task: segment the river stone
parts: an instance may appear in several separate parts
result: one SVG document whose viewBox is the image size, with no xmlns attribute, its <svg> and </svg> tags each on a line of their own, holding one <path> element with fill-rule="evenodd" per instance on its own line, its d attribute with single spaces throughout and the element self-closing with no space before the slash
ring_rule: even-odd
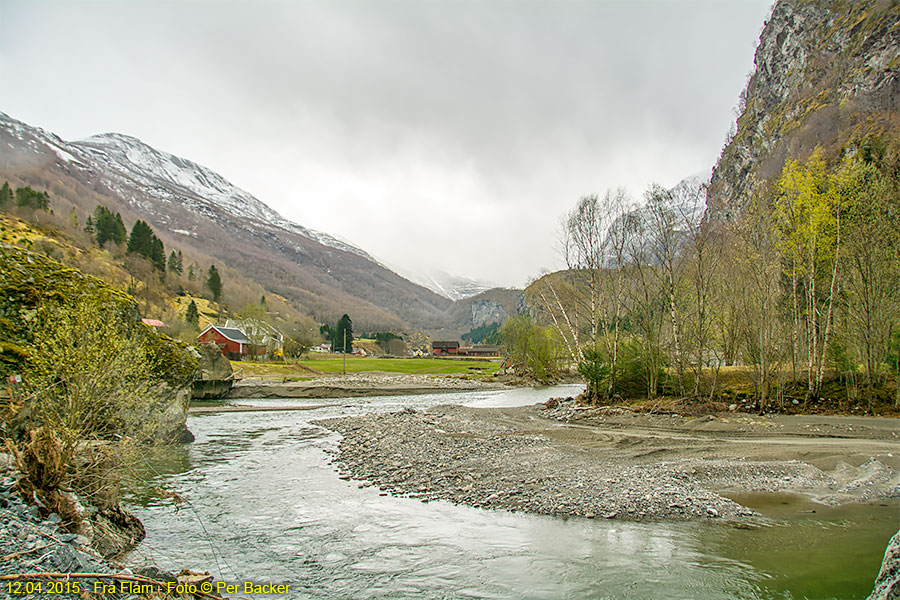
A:
<svg viewBox="0 0 900 600">
<path fill-rule="evenodd" d="M 888 543 L 885 553 L 880 572 L 875 582 L 874 588 L 867 600 L 896 600 L 900 599 L 900 529 Z"/>
</svg>

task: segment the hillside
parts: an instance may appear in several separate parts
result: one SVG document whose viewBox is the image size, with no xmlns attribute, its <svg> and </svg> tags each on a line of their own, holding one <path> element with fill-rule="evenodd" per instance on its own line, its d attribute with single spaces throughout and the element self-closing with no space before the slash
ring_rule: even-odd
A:
<svg viewBox="0 0 900 600">
<path fill-rule="evenodd" d="M 900 138 L 900 6 L 895 2 L 880 0 L 782 0 L 777 3 L 763 30 L 755 56 L 755 68 L 740 99 L 736 133 L 727 143 L 713 172 L 708 199 L 711 215 L 727 218 L 746 205 L 757 185 L 780 174 L 786 159 L 805 160 L 818 145 L 830 161 L 834 161 L 843 149 L 872 136 L 885 140 Z"/>
<path fill-rule="evenodd" d="M 356 325 L 370 329 L 379 328 L 424 327 L 438 321 L 452 301 L 409 281 L 376 262 L 363 251 L 333 237 L 288 221 L 263 203 L 210 170 L 185 159 L 152 148 L 135 138 L 119 134 L 102 134 L 80 142 L 66 142 L 51 133 L 20 122 L 0 113 L 0 179 L 8 179 L 13 185 L 26 184 L 50 191 L 57 214 L 68 214 L 74 207 L 82 221 L 99 203 L 120 214 L 128 224 L 140 218 L 150 224 L 167 248 L 181 249 L 201 263 L 223 263 L 271 292 L 289 300 L 297 310 L 323 322 L 333 322 L 344 312 L 352 314 Z"/>
<path fill-rule="evenodd" d="M 463 334 L 474 328 L 493 323 L 502 323 L 508 318 L 526 310 L 523 290 L 502 288 L 492 288 L 467 298 L 456 301 L 445 314 L 442 321 L 446 325 L 442 328 L 434 328 L 429 332 L 434 339 L 458 339 Z"/>
</svg>

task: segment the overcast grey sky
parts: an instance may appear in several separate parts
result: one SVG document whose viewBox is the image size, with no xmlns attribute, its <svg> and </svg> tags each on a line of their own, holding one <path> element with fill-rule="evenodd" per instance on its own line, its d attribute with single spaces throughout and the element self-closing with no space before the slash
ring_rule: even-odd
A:
<svg viewBox="0 0 900 600">
<path fill-rule="evenodd" d="M 24 1 L 0 0 L 0 111 L 73 140 L 112 131 L 136 136 L 153 146 L 210 167 L 298 223 L 345 238 L 389 264 L 408 269 L 436 268 L 505 285 L 522 285 L 541 270 L 558 268 L 556 242 L 559 219 L 583 195 L 623 186 L 637 198 L 651 181 L 672 186 L 685 176 L 711 170 L 734 117 L 733 107 L 752 67 L 753 53 L 772 0 L 677 1 L 673 0 L 380 0 L 232 1 L 194 0 Z"/>
</svg>

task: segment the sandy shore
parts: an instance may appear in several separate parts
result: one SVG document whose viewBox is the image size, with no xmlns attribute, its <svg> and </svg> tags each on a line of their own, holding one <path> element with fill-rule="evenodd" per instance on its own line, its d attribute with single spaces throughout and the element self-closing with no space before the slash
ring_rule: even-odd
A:
<svg viewBox="0 0 900 600">
<path fill-rule="evenodd" d="M 499 383 L 485 382 L 459 377 L 443 377 L 431 375 L 399 374 L 381 374 L 367 373 L 329 376 L 305 381 L 283 381 L 259 378 L 245 379 L 235 384 L 226 397 L 235 399 L 252 398 L 328 398 L 403 395 L 490 389 L 502 389 L 508 386 Z"/>
<path fill-rule="evenodd" d="M 440 499 L 477 506 L 555 515 L 633 519 L 710 519 L 747 520 L 754 512 L 729 499 L 727 495 L 751 492 L 797 492 L 827 504 L 900 498 L 900 419 L 806 416 L 759 416 L 739 413 L 693 418 L 670 415 L 635 414 L 621 409 L 579 410 L 569 401 L 551 410 L 540 406 L 506 409 L 483 409 L 445 405 L 428 410 L 332 419 L 317 422 L 343 435 L 334 459 L 343 475 L 381 488 L 387 493 L 416 497 L 425 501 Z"/>
</svg>

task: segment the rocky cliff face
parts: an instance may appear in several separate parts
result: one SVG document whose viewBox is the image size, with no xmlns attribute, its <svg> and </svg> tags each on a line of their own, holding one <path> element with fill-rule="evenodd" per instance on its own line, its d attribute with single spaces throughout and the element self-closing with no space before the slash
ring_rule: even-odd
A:
<svg viewBox="0 0 900 600">
<path fill-rule="evenodd" d="M 713 173 L 707 202 L 712 217 L 729 218 L 745 205 L 758 185 L 778 175 L 787 158 L 805 159 L 818 145 L 829 159 L 836 159 L 845 147 L 873 135 L 886 138 L 900 133 L 900 4 L 885 0 L 779 0 L 761 35 L 755 58 L 756 67 L 741 98 L 736 134 L 726 145 Z"/>
</svg>

